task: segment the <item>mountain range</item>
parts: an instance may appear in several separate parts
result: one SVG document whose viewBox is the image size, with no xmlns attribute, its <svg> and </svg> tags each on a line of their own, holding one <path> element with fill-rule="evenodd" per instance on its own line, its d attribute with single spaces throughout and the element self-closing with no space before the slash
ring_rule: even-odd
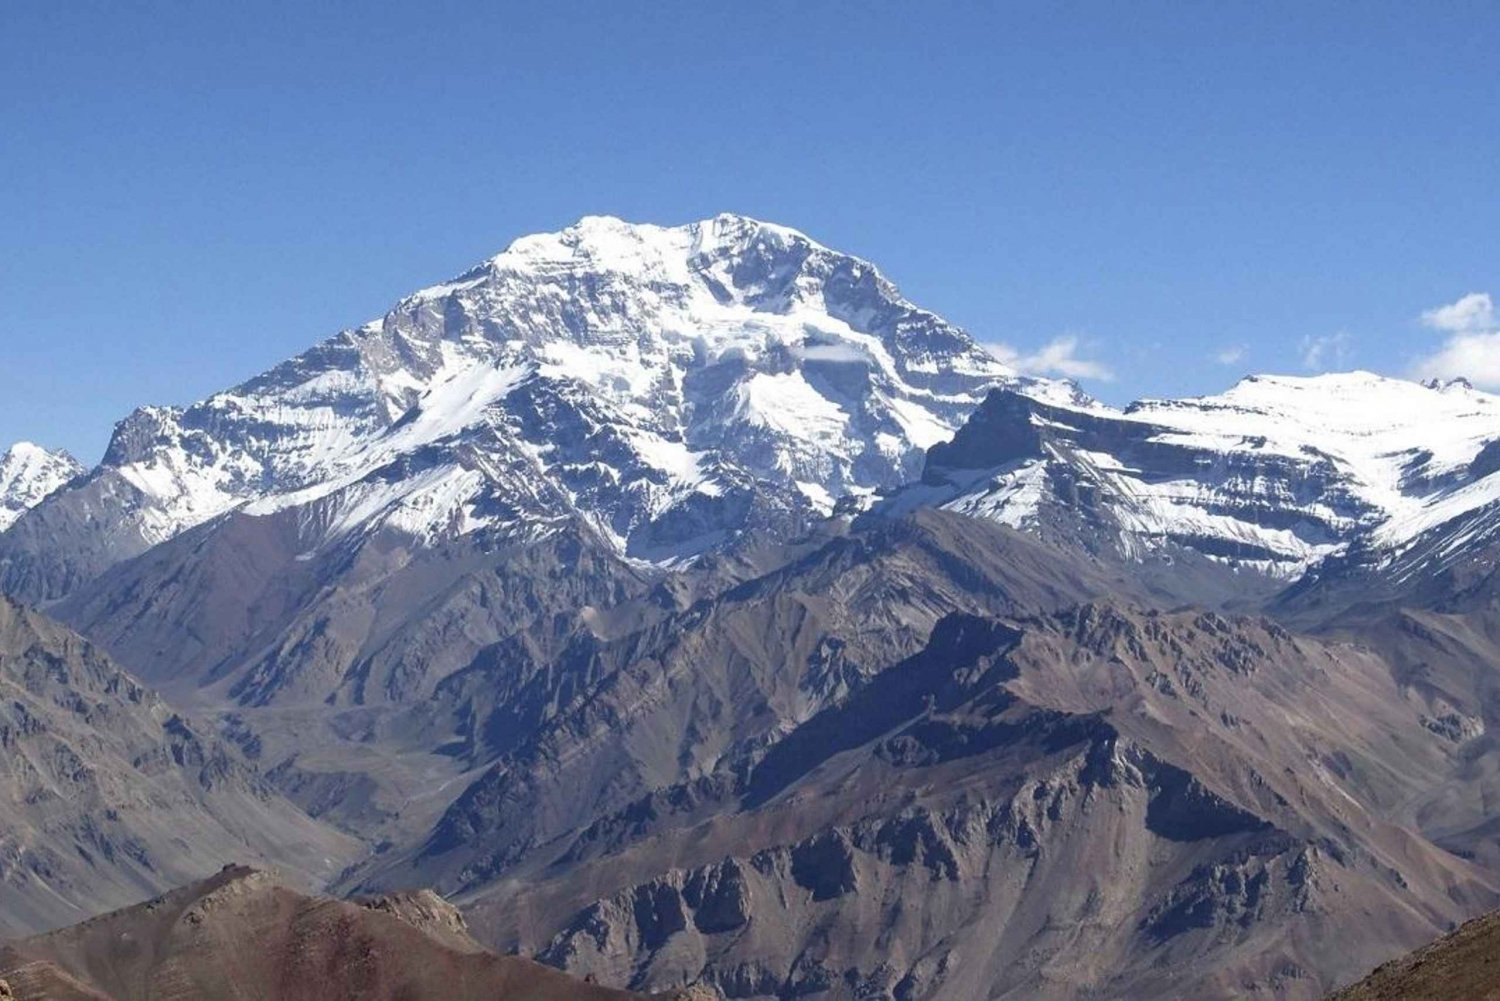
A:
<svg viewBox="0 0 1500 1001">
<path fill-rule="evenodd" d="M 242 384 L 187 407 L 144 407 L 122 420 L 98 466 L 18 445 L 0 465 L 0 678 L 25 696 L 0 708 L 19 812 L 0 823 L 1 878 L 26 894 L 0 913 L 0 933 L 37 933 L 245 860 L 282 866 L 331 893 L 383 894 L 431 886 L 458 904 L 481 943 L 636 991 L 702 984 L 733 998 L 1313 998 L 1500 902 L 1500 789 L 1490 726 L 1500 708 L 1495 526 L 1500 518 L 1500 400 L 1460 381 L 1424 385 L 1365 373 L 1247 377 L 1221 395 L 1108 407 L 1069 383 L 1019 374 L 964 331 L 908 301 L 876 267 L 787 228 L 729 215 L 671 229 L 591 216 L 561 233 L 535 236 Z"/>
</svg>

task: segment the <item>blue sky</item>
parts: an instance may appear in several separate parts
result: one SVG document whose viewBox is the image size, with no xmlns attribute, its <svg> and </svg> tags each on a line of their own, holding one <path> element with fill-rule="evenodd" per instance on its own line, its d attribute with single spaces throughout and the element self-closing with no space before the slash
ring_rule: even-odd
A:
<svg viewBox="0 0 1500 1001">
<path fill-rule="evenodd" d="M 1500 336 L 1488 292 L 1499 292 L 1500 7 L 1493 4 L 462 3 L 172 3 L 6 0 L 0 17 L 0 439 L 32 438 L 97 460 L 113 422 L 139 403 L 190 401 L 241 379 L 341 328 L 380 314 L 403 293 L 458 272 L 525 233 L 560 228 L 589 213 L 672 224 L 731 210 L 777 221 L 876 262 L 911 296 L 1037 368 L 1080 372 L 1087 388 L 1109 400 L 1218 391 L 1246 372 L 1365 367 L 1400 375 L 1461 369 L 1500 387 Z"/>
</svg>

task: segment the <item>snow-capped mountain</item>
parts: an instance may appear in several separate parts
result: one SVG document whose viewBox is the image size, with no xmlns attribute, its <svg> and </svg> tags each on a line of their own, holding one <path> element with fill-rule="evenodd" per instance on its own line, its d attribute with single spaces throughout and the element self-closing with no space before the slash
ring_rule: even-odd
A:
<svg viewBox="0 0 1500 1001">
<path fill-rule="evenodd" d="M 1143 400 L 1121 411 L 1084 398 L 1072 404 L 1002 390 L 994 393 L 952 441 L 931 449 L 922 482 L 888 502 L 891 510 L 932 503 L 1042 532 L 1084 533 L 1088 542 L 1137 557 L 1180 547 L 1283 577 L 1295 576 L 1328 556 L 1357 549 L 1391 560 L 1425 532 L 1496 504 L 1500 491 L 1500 399 L 1459 381 L 1428 385 L 1357 372 L 1309 377 L 1253 376 L 1220 395 L 1179 400 Z"/>
<path fill-rule="evenodd" d="M 52 451 L 29 442 L 17 442 L 0 456 L 0 532 L 4 531 L 25 511 L 34 506 L 53 491 L 85 471 L 81 464 L 65 451 Z"/>
<path fill-rule="evenodd" d="M 111 564 L 235 508 L 259 515 L 295 506 L 306 511 L 311 534 L 326 540 L 351 531 L 388 528 L 425 542 L 476 531 L 535 532 L 559 518 L 583 517 L 628 555 L 665 562 L 701 551 L 754 524 L 793 522 L 830 510 L 838 497 L 891 487 L 918 474 L 924 449 L 950 437 L 993 385 L 1025 383 L 960 330 L 906 300 L 870 263 L 828 249 L 796 231 L 730 214 L 672 229 L 593 216 L 560 233 L 527 237 L 460 277 L 409 296 L 382 318 L 352 329 L 233 389 L 186 408 L 145 407 L 120 423 L 101 466 L 20 522 L 0 542 L 0 584 L 34 598 L 57 596 Z"/>
</svg>

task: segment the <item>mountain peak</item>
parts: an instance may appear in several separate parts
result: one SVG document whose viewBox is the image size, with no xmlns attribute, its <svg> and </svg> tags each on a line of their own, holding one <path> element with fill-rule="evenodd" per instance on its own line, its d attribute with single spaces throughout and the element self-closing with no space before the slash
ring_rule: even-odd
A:
<svg viewBox="0 0 1500 1001">
<path fill-rule="evenodd" d="M 20 441 L 9 447 L 0 457 L 0 533 L 9 527 L 23 512 L 84 471 L 84 467 L 66 451 L 49 449 L 28 441 Z"/>
<path fill-rule="evenodd" d="M 555 235 L 575 235 L 602 239 L 623 234 L 634 234 L 643 239 L 668 239 L 689 237 L 705 245 L 746 245 L 759 240 L 772 240 L 784 245 L 799 244 L 825 250 L 829 249 L 795 228 L 731 212 L 723 212 L 711 217 L 673 226 L 645 223 L 634 223 L 612 215 L 587 215 Z"/>
<path fill-rule="evenodd" d="M 591 215 L 558 232 L 533 234 L 516 239 L 506 249 L 456 281 L 499 271 L 527 273 L 540 269 L 561 268 L 628 272 L 651 271 L 672 279 L 685 279 L 692 261 L 740 255 L 757 246 L 775 252 L 833 252 L 796 229 L 726 212 L 714 217 L 676 226 L 634 223 L 609 215 Z"/>
<path fill-rule="evenodd" d="M 852 263 L 881 282 L 892 299 L 900 296 L 871 264 L 831 250 L 797 230 L 729 212 L 714 217 L 676 226 L 630 222 L 611 215 L 588 215 L 563 230 L 526 235 L 513 240 L 504 250 L 452 279 L 414 292 L 403 303 L 432 302 L 497 281 L 545 279 L 560 274 L 631 275 L 653 283 L 686 286 L 699 283 L 714 263 L 744 259 L 757 249 L 772 256 L 791 255 L 798 258 L 794 266 L 775 269 L 788 276 L 813 255 Z"/>
<path fill-rule="evenodd" d="M 64 462 L 77 465 L 77 461 L 64 449 L 50 449 L 31 441 L 22 440 L 14 443 L 0 455 L 0 461 L 9 461 L 33 463 L 44 462 Z"/>
<path fill-rule="evenodd" d="M 1500 399 L 1459 382 L 1434 385 L 1358 370 L 1305 376 L 1265 375 L 1247 377 L 1222 394 L 1179 401 L 1179 405 L 1244 408 L 1273 413 L 1337 433 L 1368 435 L 1419 424 L 1424 414 L 1438 420 L 1478 412 L 1500 413 Z"/>
</svg>

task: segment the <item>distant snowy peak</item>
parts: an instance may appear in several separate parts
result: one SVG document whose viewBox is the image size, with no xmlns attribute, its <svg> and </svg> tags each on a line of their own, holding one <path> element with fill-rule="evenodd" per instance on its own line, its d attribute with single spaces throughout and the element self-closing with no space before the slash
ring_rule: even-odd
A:
<svg viewBox="0 0 1500 1001">
<path fill-rule="evenodd" d="M 74 579 L 234 509 L 260 514 L 306 507 L 308 531 L 326 538 L 390 528 L 422 542 L 483 530 L 534 533 L 561 519 L 584 519 L 628 555 L 668 562 L 720 545 L 749 527 L 796 524 L 831 510 L 839 498 L 889 489 L 918 475 L 926 448 L 950 437 L 993 386 L 1068 397 L 1072 389 L 1020 377 L 961 330 L 905 299 L 875 267 L 786 228 L 731 214 L 683 226 L 660 227 L 592 216 L 561 232 L 527 237 L 455 279 L 412 293 L 379 319 L 351 329 L 246 382 L 186 408 L 144 408 L 120 423 L 101 468 L 30 522 L 28 549 L 41 549 L 62 533 L 80 548 Z M 0 546 L 0 574 L 38 579 L 36 562 Z"/>
<path fill-rule="evenodd" d="M 1011 392 L 995 392 L 953 440 L 930 450 L 922 484 L 903 493 L 892 504 L 934 503 L 1045 532 L 1085 532 L 1085 537 L 1137 557 L 1177 546 L 1281 576 L 1295 576 L 1323 558 L 1355 547 L 1393 553 L 1435 526 L 1500 499 L 1500 418 L 1500 399 L 1458 383 L 1427 385 L 1355 372 L 1308 377 L 1250 376 L 1220 396 L 1139 402 L 1121 411 L 1094 404 L 1072 407 Z"/>
<path fill-rule="evenodd" d="M 55 490 L 85 471 L 82 465 L 65 451 L 52 451 L 28 442 L 18 442 L 0 455 L 0 532 L 4 531 L 25 511 L 34 506 Z"/>
</svg>

